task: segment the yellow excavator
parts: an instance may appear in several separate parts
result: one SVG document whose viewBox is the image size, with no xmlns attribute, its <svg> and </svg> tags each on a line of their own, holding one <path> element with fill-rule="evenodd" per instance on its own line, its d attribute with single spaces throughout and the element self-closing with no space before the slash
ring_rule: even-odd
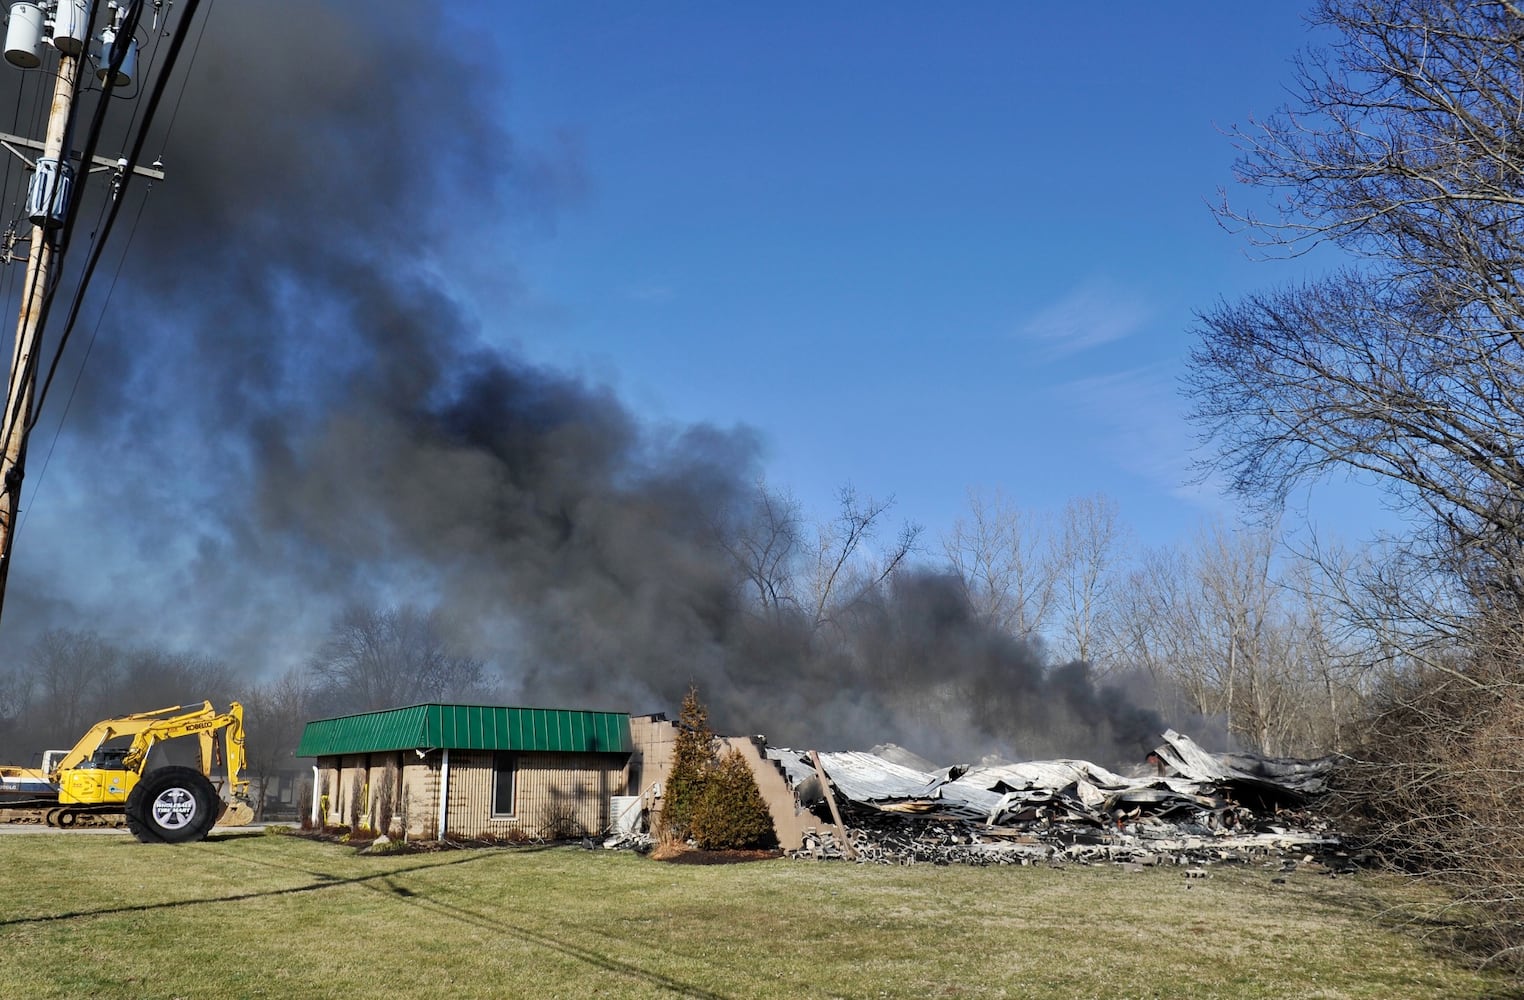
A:
<svg viewBox="0 0 1524 1000">
<path fill-rule="evenodd" d="M 39 820 L 50 826 L 125 825 L 140 841 L 177 843 L 202 840 L 215 824 L 240 825 L 250 822 L 254 812 L 248 799 L 249 781 L 241 776 L 246 766 L 242 705 L 234 701 L 227 712 L 218 713 L 209 700 L 198 707 L 176 706 L 97 722 L 69 751 L 49 751 L 41 769 L 0 765 L 0 811 L 12 818 Z M 149 768 L 150 752 L 161 742 L 193 737 L 197 755 L 198 767 L 169 764 Z M 221 791 L 212 781 L 221 780 Z"/>
</svg>

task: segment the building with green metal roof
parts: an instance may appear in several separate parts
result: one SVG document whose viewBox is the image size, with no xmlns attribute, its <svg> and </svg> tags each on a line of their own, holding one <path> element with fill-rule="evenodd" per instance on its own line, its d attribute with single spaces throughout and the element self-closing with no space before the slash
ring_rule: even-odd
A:
<svg viewBox="0 0 1524 1000">
<path fill-rule="evenodd" d="M 530 751 L 582 753 L 627 753 L 630 749 L 630 716 L 626 713 L 433 703 L 308 722 L 296 754 L 305 758 L 406 749 L 428 749 Z"/>
<path fill-rule="evenodd" d="M 558 838 L 602 833 L 610 824 L 612 800 L 626 795 L 633 743 L 629 713 L 430 703 L 308 722 L 296 755 L 315 758 L 312 821 L 318 825 L 341 826 L 421 839 L 491 839 Z"/>
</svg>

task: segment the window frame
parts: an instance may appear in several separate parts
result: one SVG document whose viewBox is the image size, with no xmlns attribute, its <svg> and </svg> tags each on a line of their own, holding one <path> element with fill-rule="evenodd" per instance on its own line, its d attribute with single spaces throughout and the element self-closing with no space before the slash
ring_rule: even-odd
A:
<svg viewBox="0 0 1524 1000">
<path fill-rule="evenodd" d="M 493 789 L 490 814 L 493 819 L 517 819 L 517 795 L 519 790 L 517 753 L 505 751 L 495 751 L 493 757 Z M 509 811 L 500 811 L 502 786 L 505 776 L 509 782 Z"/>
</svg>

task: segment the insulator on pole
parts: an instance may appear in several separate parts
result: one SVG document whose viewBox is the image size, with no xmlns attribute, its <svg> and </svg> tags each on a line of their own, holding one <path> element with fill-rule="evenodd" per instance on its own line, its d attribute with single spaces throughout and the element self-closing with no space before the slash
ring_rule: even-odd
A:
<svg viewBox="0 0 1524 1000">
<path fill-rule="evenodd" d="M 35 68 L 40 65 L 45 23 L 45 15 L 40 5 L 33 3 L 15 3 L 10 6 L 4 57 L 11 64 L 24 69 Z"/>
<path fill-rule="evenodd" d="M 54 158 L 42 158 L 37 161 L 35 170 L 29 184 L 27 202 L 28 215 L 32 224 L 49 229 L 59 228 L 64 224 L 67 215 L 73 180 L 73 167 Z"/>
</svg>

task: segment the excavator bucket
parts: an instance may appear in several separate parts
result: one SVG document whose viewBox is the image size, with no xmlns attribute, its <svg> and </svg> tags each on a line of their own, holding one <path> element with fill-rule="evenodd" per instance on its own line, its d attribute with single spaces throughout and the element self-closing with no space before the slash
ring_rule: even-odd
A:
<svg viewBox="0 0 1524 1000">
<path fill-rule="evenodd" d="M 217 826 L 228 827 L 250 825 L 254 819 L 254 811 L 252 805 L 240 799 L 236 799 L 232 801 L 223 800 L 223 809 L 216 823 Z"/>
</svg>

